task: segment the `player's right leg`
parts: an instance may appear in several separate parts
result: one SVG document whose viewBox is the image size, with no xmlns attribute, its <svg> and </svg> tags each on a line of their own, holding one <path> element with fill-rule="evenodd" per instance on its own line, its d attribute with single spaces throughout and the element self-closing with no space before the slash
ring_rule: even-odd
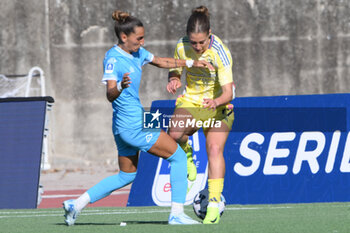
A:
<svg viewBox="0 0 350 233">
<path fill-rule="evenodd" d="M 65 223 L 69 226 L 74 225 L 77 218 L 81 212 L 89 203 L 93 203 L 109 195 L 114 191 L 123 187 L 129 184 L 134 180 L 136 176 L 136 172 L 131 172 L 129 173 L 121 171 L 118 174 L 110 176 L 102 180 L 94 186 L 88 190 L 77 199 L 67 200 L 63 202 L 63 208 L 65 211 Z"/>
<path fill-rule="evenodd" d="M 77 199 L 73 200 L 74 199 L 63 201 L 63 207 L 65 211 L 65 223 L 69 226 L 74 225 L 77 218 L 81 212 L 89 203 L 93 203 L 109 195 L 114 191 L 123 187 L 131 183 L 135 179 L 136 175 L 136 168 L 134 172 L 126 172 L 122 171 L 122 163 L 120 161 L 124 161 L 124 167 L 125 166 L 130 166 L 133 160 L 137 160 L 137 156 L 131 157 L 119 157 L 119 164 L 121 170 L 118 174 L 110 176 L 102 180 L 94 186 L 88 190 Z"/>
<path fill-rule="evenodd" d="M 65 222 L 67 226 L 69 226 L 74 225 L 77 218 L 80 213 L 81 212 L 76 209 L 76 204 L 75 200 L 71 199 L 72 200 L 67 200 L 63 202 L 63 208 L 65 212 L 64 216 L 65 218 Z"/>
<path fill-rule="evenodd" d="M 93 203 L 109 195 L 114 191 L 123 187 L 131 183 L 135 179 L 136 175 L 138 159 L 138 150 L 125 144 L 119 137 L 118 135 L 115 135 L 115 139 L 118 147 L 119 155 L 118 159 L 120 171 L 118 174 L 110 176 L 102 180 L 94 186 L 88 190 L 77 199 L 73 200 L 74 199 L 63 201 L 63 208 L 65 212 L 65 223 L 69 226 L 74 225 L 78 217 L 81 212 L 89 203 Z"/>
<path fill-rule="evenodd" d="M 157 140 L 154 144 L 148 151 L 148 152 L 165 159 L 170 162 L 170 182 L 172 189 L 171 197 L 172 201 L 171 212 L 168 221 L 168 223 L 172 225 L 177 224 L 198 224 L 199 222 L 192 219 L 184 213 L 184 205 L 186 197 L 187 189 L 187 165 L 185 152 L 181 148 L 172 138 L 163 131 L 162 130 Z"/>
</svg>

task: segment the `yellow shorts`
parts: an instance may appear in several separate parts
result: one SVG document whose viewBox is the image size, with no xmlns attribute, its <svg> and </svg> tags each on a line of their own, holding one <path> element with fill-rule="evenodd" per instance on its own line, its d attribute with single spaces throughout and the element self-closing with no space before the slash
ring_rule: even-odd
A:
<svg viewBox="0 0 350 233">
<path fill-rule="evenodd" d="M 219 126 L 219 124 L 224 123 L 231 131 L 234 119 L 233 105 L 229 104 L 225 106 L 220 106 L 215 110 L 211 110 L 202 106 L 186 101 L 183 97 L 179 97 L 176 101 L 176 109 L 184 109 L 188 111 L 192 115 L 196 122 L 203 122 L 196 125 L 198 129 L 199 128 L 203 127 L 204 131 L 207 128 L 211 128 Z"/>
</svg>

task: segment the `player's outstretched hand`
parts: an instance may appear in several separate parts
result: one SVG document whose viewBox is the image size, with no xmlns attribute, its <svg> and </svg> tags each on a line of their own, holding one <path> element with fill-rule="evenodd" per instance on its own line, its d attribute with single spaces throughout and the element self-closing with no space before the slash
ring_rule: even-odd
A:
<svg viewBox="0 0 350 233">
<path fill-rule="evenodd" d="M 216 70 L 215 69 L 214 66 L 210 63 L 206 61 L 202 60 L 197 60 L 195 61 L 194 61 L 193 65 L 194 67 L 203 68 L 207 68 L 212 71 Z"/>
<path fill-rule="evenodd" d="M 177 89 L 181 87 L 182 85 L 181 81 L 177 78 L 173 78 L 175 79 L 172 79 L 168 82 L 167 87 L 166 86 L 168 92 L 174 94 L 176 93 Z"/>
</svg>

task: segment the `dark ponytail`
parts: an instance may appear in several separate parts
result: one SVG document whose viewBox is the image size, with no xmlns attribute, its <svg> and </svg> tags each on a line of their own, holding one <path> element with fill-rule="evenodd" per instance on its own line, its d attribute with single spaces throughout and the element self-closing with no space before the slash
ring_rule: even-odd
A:
<svg viewBox="0 0 350 233">
<path fill-rule="evenodd" d="M 127 37 L 130 33 L 134 33 L 135 32 L 134 28 L 137 27 L 143 27 L 143 25 L 141 21 L 137 18 L 132 16 L 128 13 L 117 10 L 113 12 L 112 17 L 115 21 L 114 29 L 115 29 L 116 36 L 118 37 L 119 43 L 123 43 L 120 37 L 120 34 L 123 33 L 127 35 Z"/>
</svg>

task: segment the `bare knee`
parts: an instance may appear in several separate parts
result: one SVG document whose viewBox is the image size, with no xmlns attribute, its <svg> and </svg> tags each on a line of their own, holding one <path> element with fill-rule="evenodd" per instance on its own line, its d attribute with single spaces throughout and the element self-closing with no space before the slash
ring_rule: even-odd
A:
<svg viewBox="0 0 350 233">
<path fill-rule="evenodd" d="M 183 136 L 183 132 L 175 131 L 171 131 L 173 130 L 169 131 L 169 133 L 168 133 L 171 138 L 172 138 L 177 142 L 181 141 L 181 140 Z"/>
<path fill-rule="evenodd" d="M 136 156 L 120 156 L 118 157 L 119 167 L 121 171 L 128 173 L 136 172 L 137 170 L 138 159 L 138 155 L 134 155 Z"/>
<path fill-rule="evenodd" d="M 208 143 L 207 146 L 207 152 L 209 156 L 209 157 L 214 158 L 212 157 L 222 156 L 223 154 L 223 148 L 221 148 L 221 146 L 215 143 Z"/>
</svg>

